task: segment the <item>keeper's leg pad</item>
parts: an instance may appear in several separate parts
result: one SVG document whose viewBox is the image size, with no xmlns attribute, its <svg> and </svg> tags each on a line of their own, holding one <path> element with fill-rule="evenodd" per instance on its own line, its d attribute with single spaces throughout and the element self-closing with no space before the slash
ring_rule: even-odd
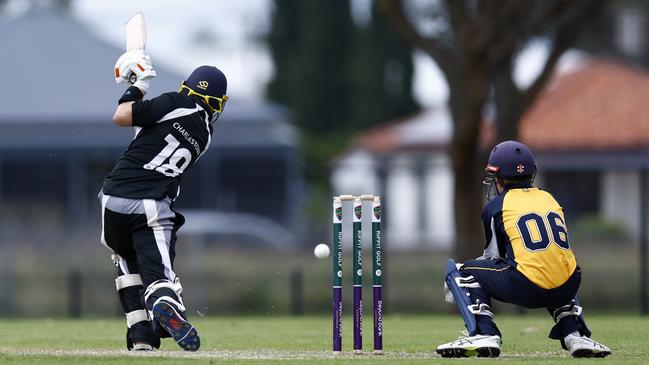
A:
<svg viewBox="0 0 649 365">
<path fill-rule="evenodd" d="M 582 336 L 591 337 L 591 332 L 586 325 L 584 318 L 582 314 L 583 309 L 580 304 L 576 296 L 570 303 L 555 309 L 551 313 L 556 324 L 553 327 L 550 332 L 549 337 L 553 339 L 561 340 L 562 345 L 565 349 L 565 345 L 563 342 L 563 338 L 568 334 L 574 331 L 578 331 Z"/>
<path fill-rule="evenodd" d="M 461 315 L 465 323 L 469 336 L 474 336 L 477 332 L 477 325 L 475 316 L 475 312 L 484 309 L 485 304 L 480 304 L 474 305 L 470 297 L 468 287 L 479 287 L 479 284 L 473 278 L 463 278 L 458 271 L 456 263 L 453 259 L 449 259 L 447 263 L 445 281 L 446 285 L 452 294 L 458 306 Z"/>
<path fill-rule="evenodd" d="M 562 319 L 569 316 L 577 316 L 581 317 L 582 312 L 583 308 L 579 305 L 576 299 L 573 299 L 570 304 L 565 305 L 554 310 L 552 314 L 554 320 L 556 324 Z"/>
</svg>

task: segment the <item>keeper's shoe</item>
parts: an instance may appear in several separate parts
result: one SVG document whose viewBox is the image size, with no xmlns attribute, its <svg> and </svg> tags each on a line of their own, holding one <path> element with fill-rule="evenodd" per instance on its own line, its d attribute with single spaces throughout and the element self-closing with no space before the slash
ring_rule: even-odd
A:
<svg viewBox="0 0 649 365">
<path fill-rule="evenodd" d="M 163 300 L 159 300 L 154 305 L 152 309 L 154 319 L 166 330 L 182 349 L 186 351 L 197 351 L 200 347 L 200 338 L 196 329 L 177 312 L 173 305 Z"/>
<path fill-rule="evenodd" d="M 610 349 L 606 346 L 584 336 L 580 336 L 569 334 L 564 339 L 565 346 L 571 355 L 576 358 L 583 358 L 581 357 L 590 358 L 595 357 L 600 358 L 605 357 L 611 354 Z"/>
<path fill-rule="evenodd" d="M 436 352 L 443 357 L 468 357 L 472 356 L 483 357 L 497 357 L 500 355 L 501 337 L 494 335 L 477 335 L 469 337 L 463 336 L 459 337 L 458 340 L 438 346 Z"/>
</svg>

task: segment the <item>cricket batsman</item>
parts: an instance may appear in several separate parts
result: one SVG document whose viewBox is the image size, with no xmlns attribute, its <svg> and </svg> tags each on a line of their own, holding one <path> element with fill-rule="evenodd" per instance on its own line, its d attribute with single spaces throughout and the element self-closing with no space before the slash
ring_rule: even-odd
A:
<svg viewBox="0 0 649 365">
<path fill-rule="evenodd" d="M 118 102 L 112 121 L 118 126 L 134 128 L 135 136 L 121 158 L 106 178 L 99 196 L 102 212 L 101 243 L 112 251 L 112 259 L 117 269 L 116 289 L 126 317 L 126 343 L 129 350 L 152 350 L 160 347 L 160 338 L 171 337 L 185 351 L 197 351 L 201 345 L 198 331 L 188 321 L 182 295 L 183 289 L 174 269 L 176 234 L 184 222 L 184 217 L 173 209 L 174 201 L 179 195 L 181 178 L 209 148 L 214 124 L 222 112 L 226 101 L 227 80 L 224 74 L 214 66 L 201 66 L 195 69 L 182 84 L 178 92 L 168 92 L 147 100 L 142 99 L 149 89 L 150 82 L 156 75 L 149 57 L 140 50 L 127 52 L 119 58 L 115 67 L 116 82 L 120 83 L 137 78 L 133 85 L 128 87 Z"/>
<path fill-rule="evenodd" d="M 494 315 L 491 309 L 491 298 L 527 308 L 546 308 L 556 322 L 548 337 L 560 341 L 563 348 L 574 357 L 605 357 L 611 353 L 609 348 L 591 339 L 591 332 L 586 325 L 577 295 L 581 279 L 581 273 L 570 245 L 563 210 L 550 193 L 532 186 L 537 169 L 531 149 L 518 141 L 504 141 L 493 148 L 486 169 L 485 194 L 489 203 L 483 208 L 482 216 L 486 238 L 486 247 L 481 258 L 457 264 L 452 260 L 448 262 L 445 283 L 448 301 L 456 301 L 469 334 L 455 341 L 438 346 L 436 352 L 443 357 L 496 357 L 500 355 L 501 334 L 493 319 Z"/>
</svg>

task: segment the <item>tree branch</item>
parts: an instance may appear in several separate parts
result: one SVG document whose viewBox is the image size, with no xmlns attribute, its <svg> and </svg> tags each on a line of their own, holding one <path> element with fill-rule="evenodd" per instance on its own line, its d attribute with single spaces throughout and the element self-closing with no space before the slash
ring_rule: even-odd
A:
<svg viewBox="0 0 649 365">
<path fill-rule="evenodd" d="M 480 5 L 476 21 L 478 30 L 472 40 L 475 49 L 481 49 L 486 51 L 496 43 L 501 35 L 512 31 L 511 26 L 518 19 L 522 19 L 529 8 L 530 4 L 525 1 L 515 0 L 495 0 L 490 1 L 479 1 Z"/>
<path fill-rule="evenodd" d="M 466 35 L 468 26 L 469 26 L 470 22 L 468 18 L 468 11 L 464 3 L 464 0 L 445 0 L 446 7 L 449 11 L 450 21 L 451 25 L 455 32 L 456 37 L 463 40 Z"/>
<path fill-rule="evenodd" d="M 548 27 L 548 23 L 551 23 L 553 19 L 564 18 L 566 13 L 575 14 L 574 9 L 591 0 L 555 0 L 557 1 L 543 3 L 542 8 L 535 11 L 535 16 L 531 17 L 518 16 L 515 20 L 509 24 L 509 30 L 501 33 L 501 37 L 492 39 L 492 45 L 487 59 L 490 69 L 494 70 L 500 67 L 518 47 L 520 47 L 522 41 L 527 39 L 536 34 L 540 34 L 543 29 Z"/>
<path fill-rule="evenodd" d="M 561 56 L 573 43 L 566 38 L 573 38 L 564 34 L 558 34 L 554 42 L 553 48 L 544 65 L 542 70 L 536 78 L 528 88 L 522 91 L 522 97 L 520 100 L 523 111 L 524 110 L 533 103 L 536 97 L 546 84 L 551 76 L 557 63 Z"/>
<path fill-rule="evenodd" d="M 402 1 L 400 0 L 378 0 L 380 10 L 388 19 L 396 30 L 408 41 L 413 45 L 430 55 L 446 75 L 447 75 L 451 64 L 449 51 L 441 46 L 439 41 L 425 38 L 420 33 L 405 14 Z"/>
<path fill-rule="evenodd" d="M 560 58 L 565 51 L 573 45 L 586 27 L 586 25 L 596 18 L 595 14 L 602 9 L 603 2 L 595 0 L 582 3 L 583 8 L 571 9 L 575 12 L 565 19 L 558 27 L 554 40 L 552 50 L 545 63 L 541 72 L 527 89 L 523 91 L 521 100 L 523 110 L 527 109 L 534 101 L 536 97 L 546 84 L 551 76 L 554 69 Z"/>
</svg>

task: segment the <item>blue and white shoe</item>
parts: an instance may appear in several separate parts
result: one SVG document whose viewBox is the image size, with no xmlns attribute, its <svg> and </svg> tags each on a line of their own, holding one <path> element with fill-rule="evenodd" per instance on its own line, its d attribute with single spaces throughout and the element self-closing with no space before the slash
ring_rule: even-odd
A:
<svg viewBox="0 0 649 365">
<path fill-rule="evenodd" d="M 155 322 L 156 321 L 167 331 L 180 347 L 186 351 L 197 351 L 200 347 L 200 338 L 196 329 L 177 312 L 173 305 L 163 300 L 158 300 L 154 305 L 152 311 Z"/>
</svg>

